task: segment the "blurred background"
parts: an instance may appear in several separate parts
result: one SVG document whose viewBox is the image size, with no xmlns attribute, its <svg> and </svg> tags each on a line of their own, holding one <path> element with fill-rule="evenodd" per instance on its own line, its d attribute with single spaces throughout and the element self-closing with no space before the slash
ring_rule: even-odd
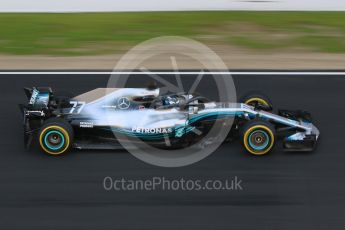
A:
<svg viewBox="0 0 345 230">
<path fill-rule="evenodd" d="M 110 1 L 102 0 L 63 0 L 59 1 L 43 0 L 26 1 L 22 0 L 0 0 L 0 69 L 112 69 L 118 59 L 132 47 L 147 39 L 163 36 L 182 36 L 194 39 L 207 45 L 219 55 L 230 69 L 343 69 L 345 58 L 345 12 L 345 2 L 341 0 L 317 1 L 279 0 L 266 1 L 256 0 L 252 1 L 240 0 L 193 0 L 187 1 L 175 0 L 169 1 L 145 0 Z M 182 67 L 186 69 L 197 68 L 185 59 Z M 153 59 L 151 68 L 170 68 L 164 64 L 158 65 Z"/>
</svg>

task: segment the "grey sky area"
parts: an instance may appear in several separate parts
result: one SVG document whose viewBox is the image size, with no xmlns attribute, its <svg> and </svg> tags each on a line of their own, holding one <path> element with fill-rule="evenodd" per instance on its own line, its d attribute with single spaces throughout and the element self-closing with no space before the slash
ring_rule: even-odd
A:
<svg viewBox="0 0 345 230">
<path fill-rule="evenodd" d="M 170 11 L 193 10 L 299 10 L 322 11 L 341 11 L 345 10 L 345 0 L 165 0 L 167 1 L 161 0 L 30 0 L 0 0 L 0 12 L 94 12 L 117 11 Z"/>
</svg>

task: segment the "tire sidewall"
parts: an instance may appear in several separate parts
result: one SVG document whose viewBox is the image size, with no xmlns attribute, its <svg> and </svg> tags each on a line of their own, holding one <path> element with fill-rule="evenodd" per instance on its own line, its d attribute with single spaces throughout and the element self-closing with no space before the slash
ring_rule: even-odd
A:
<svg viewBox="0 0 345 230">
<path fill-rule="evenodd" d="M 269 122 L 264 120 L 259 119 L 255 119 L 255 120 L 248 121 L 243 127 L 241 132 L 241 136 L 243 147 L 244 145 L 245 150 L 253 155 L 265 155 L 269 153 L 273 148 L 275 144 L 276 140 L 275 129 L 273 125 Z M 263 131 L 264 131 L 269 138 L 267 146 L 259 151 L 252 148 L 249 143 L 249 138 L 251 134 L 258 130 Z"/>
<path fill-rule="evenodd" d="M 248 104 L 250 102 L 247 102 L 251 100 L 255 101 L 255 99 L 259 99 L 261 101 L 266 103 L 262 103 L 264 104 L 272 108 L 272 109 L 268 110 L 269 111 L 273 110 L 273 104 L 272 103 L 268 96 L 260 92 L 257 92 L 253 91 L 248 93 L 242 97 L 241 96 L 240 103 Z"/>
</svg>

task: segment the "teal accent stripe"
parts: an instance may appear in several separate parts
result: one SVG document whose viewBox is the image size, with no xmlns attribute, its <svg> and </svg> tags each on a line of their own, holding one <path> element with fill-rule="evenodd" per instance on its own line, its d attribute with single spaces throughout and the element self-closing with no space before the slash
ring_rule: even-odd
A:
<svg viewBox="0 0 345 230">
<path fill-rule="evenodd" d="M 227 116 L 232 117 L 233 115 L 233 117 L 243 114 L 243 112 L 214 112 L 210 113 L 204 114 L 198 116 L 198 115 L 194 117 L 189 120 L 189 124 L 191 124 L 197 121 L 199 121 L 204 118 L 208 118 L 214 116 L 220 117 L 219 116 L 225 117 L 229 117 Z"/>
<path fill-rule="evenodd" d="M 117 128 L 104 128 L 105 130 L 109 130 L 115 132 L 131 137 L 135 137 L 145 139 L 156 140 L 165 138 L 166 136 L 171 137 L 173 137 L 180 129 L 184 129 L 182 133 L 183 134 L 189 133 L 190 132 L 196 128 L 192 126 L 189 125 L 191 124 L 202 119 L 208 119 L 212 117 L 216 117 L 214 119 L 226 117 L 235 117 L 235 116 L 243 114 L 243 112 L 213 112 L 211 113 L 197 115 L 189 120 L 188 119 L 188 124 L 187 124 L 176 126 L 174 130 L 176 132 L 161 134 L 163 133 L 136 133 L 129 130 Z"/>
<path fill-rule="evenodd" d="M 135 137 L 139 138 L 155 140 L 158 139 L 162 139 L 166 137 L 166 136 L 170 137 L 173 136 L 174 132 L 168 133 L 135 133 L 131 131 L 123 129 L 115 128 L 104 128 L 102 129 L 108 130 L 122 134 L 123 134 L 130 137 Z"/>
</svg>

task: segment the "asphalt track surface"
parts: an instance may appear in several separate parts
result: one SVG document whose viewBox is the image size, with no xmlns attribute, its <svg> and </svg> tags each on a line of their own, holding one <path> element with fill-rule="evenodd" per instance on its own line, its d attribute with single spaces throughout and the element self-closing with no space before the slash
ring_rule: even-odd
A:
<svg viewBox="0 0 345 230">
<path fill-rule="evenodd" d="M 97 87 L 105 87 L 108 79 L 106 75 L 0 75 L 1 104 L 0 121 L 1 128 L 0 185 L 0 229 L 7 229 L 150 229 L 336 229 L 345 229 L 345 183 L 344 120 L 345 76 L 318 76 L 233 76 L 239 94 L 253 89 L 263 91 L 271 98 L 276 107 L 292 109 L 305 109 L 312 113 L 315 123 L 321 131 L 321 137 L 316 150 L 311 153 L 284 153 L 278 143 L 273 152 L 265 157 L 253 157 L 244 152 L 239 142 L 225 144 L 210 156 L 199 162 L 189 166 L 176 168 L 161 168 L 144 163 L 125 151 L 73 151 L 67 155 L 55 158 L 46 156 L 37 150 L 26 151 L 23 149 L 21 119 L 17 104 L 27 101 L 21 87 L 28 86 L 51 86 L 55 90 L 65 90 L 78 94 Z M 149 179 L 153 177 L 165 177 L 171 179 L 227 179 L 236 176 L 242 180 L 243 190 L 239 191 L 106 191 L 103 187 L 103 180 L 106 176 L 131 179 Z M 204 88 L 210 85 L 202 83 Z"/>
</svg>

